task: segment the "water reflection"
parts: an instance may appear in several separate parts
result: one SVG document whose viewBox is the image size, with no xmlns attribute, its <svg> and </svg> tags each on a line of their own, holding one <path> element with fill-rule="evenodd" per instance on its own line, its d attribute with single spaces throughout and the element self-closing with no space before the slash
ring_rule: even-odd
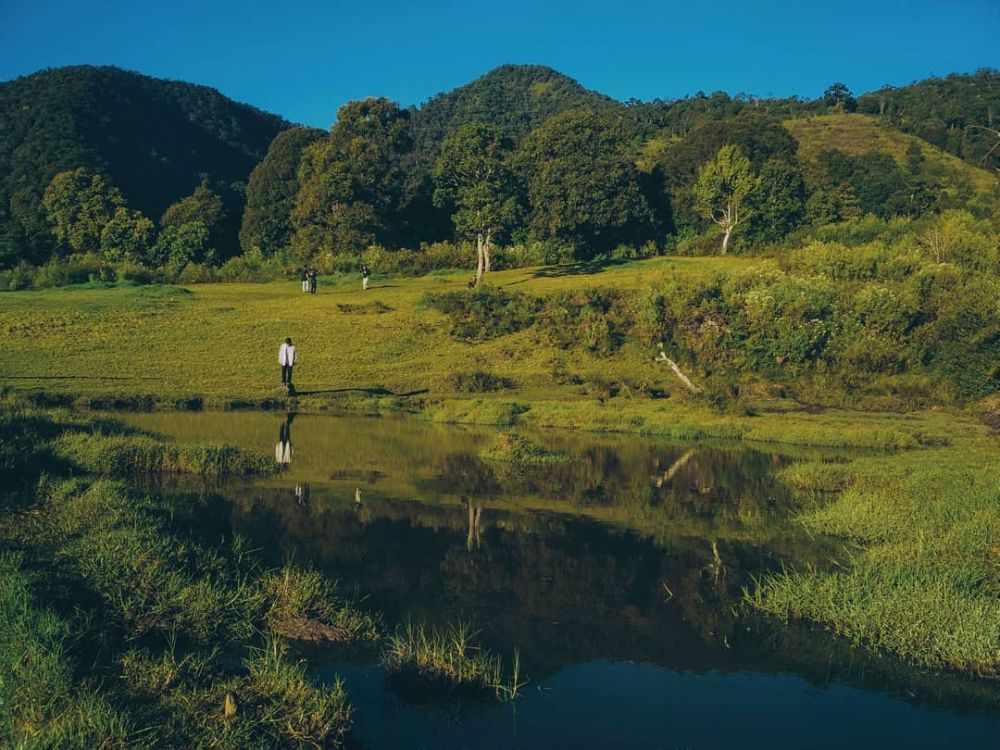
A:
<svg viewBox="0 0 1000 750">
<path fill-rule="evenodd" d="M 290 465 L 293 452 L 291 437 L 291 425 L 295 415 L 293 412 L 288 412 L 280 424 L 278 441 L 275 447 L 275 455 L 276 461 L 282 468 L 286 468 Z"/>
<path fill-rule="evenodd" d="M 338 419 L 289 415 L 280 420 L 279 443 L 291 444 L 291 421 L 296 418 L 296 460 L 279 477 L 249 486 L 228 486 L 202 497 L 202 518 L 217 521 L 216 535 L 244 534 L 276 565 L 289 558 L 320 567 L 361 593 L 393 623 L 410 618 L 439 623 L 472 622 L 488 645 L 508 652 L 518 646 L 527 672 L 538 683 L 583 665 L 621 660 L 701 675 L 794 672 L 816 686 L 840 680 L 938 707 L 959 705 L 996 713 L 1000 700 L 996 686 L 924 673 L 861 652 L 827 634 L 754 617 L 741 606 L 743 591 L 760 575 L 786 566 L 823 568 L 843 563 L 848 555 L 834 540 L 807 537 L 789 518 L 794 503 L 774 473 L 795 456 L 721 445 L 674 445 L 628 437 L 541 432 L 530 436 L 547 448 L 571 455 L 572 461 L 538 468 L 506 466 L 481 457 L 495 435 L 491 430 L 448 428 L 402 420 Z M 274 414 L 176 415 L 134 415 L 136 424 L 187 439 L 222 439 L 258 450 L 273 441 Z M 295 485 L 296 502 L 289 502 L 289 487 Z M 811 706 L 807 693 L 794 698 Z"/>
</svg>

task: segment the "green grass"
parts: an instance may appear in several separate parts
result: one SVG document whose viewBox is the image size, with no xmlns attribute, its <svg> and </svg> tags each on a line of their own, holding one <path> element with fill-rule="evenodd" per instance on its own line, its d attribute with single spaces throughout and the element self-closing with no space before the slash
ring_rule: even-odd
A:
<svg viewBox="0 0 1000 750">
<path fill-rule="evenodd" d="M 905 166 L 907 148 L 914 144 L 920 147 L 930 173 L 942 179 L 943 184 L 953 186 L 967 183 L 978 192 L 989 194 L 996 189 L 996 176 L 983 169 L 967 164 L 957 157 L 942 151 L 918 138 L 888 127 L 872 116 L 845 113 L 823 115 L 785 121 L 784 125 L 796 138 L 799 143 L 798 156 L 805 161 L 814 161 L 823 150 L 837 149 L 856 156 L 875 149 L 892 155 L 901 166 Z"/>
<path fill-rule="evenodd" d="M 269 572 L 262 577 L 260 583 L 266 602 L 265 622 L 271 632 L 294 639 L 311 641 L 376 642 L 381 636 L 382 625 L 379 616 L 362 609 L 353 602 L 339 595 L 336 583 L 314 569 L 303 569 L 285 565 L 282 569 Z"/>
<path fill-rule="evenodd" d="M 989 677 L 1000 677 L 1000 465 L 995 438 L 983 436 L 977 439 L 964 439 L 955 445 L 889 456 L 860 458 L 845 464 L 801 463 L 786 469 L 786 480 L 804 494 L 837 492 L 832 499 L 811 501 L 796 520 L 809 531 L 851 539 L 861 547 L 851 565 L 837 572 L 791 571 L 765 579 L 749 597 L 755 607 L 786 619 L 801 619 L 822 623 L 851 639 L 880 651 L 892 652 L 923 666 L 953 669 Z"/>
<path fill-rule="evenodd" d="M 532 440 L 516 433 L 505 432 L 498 434 L 493 443 L 482 451 L 480 455 L 487 460 L 518 465 L 546 465 L 564 462 L 570 460 L 569 456 L 549 450 Z"/>
<path fill-rule="evenodd" d="M 153 746 L 246 748 L 253 747 L 342 747 L 350 726 L 352 709 L 342 684 L 338 681 L 326 687 L 317 687 L 307 680 L 303 665 L 288 658 L 287 648 L 280 640 L 271 638 L 251 650 L 238 669 L 227 669 L 214 653 L 197 653 L 179 657 L 172 648 L 157 656 L 141 650 L 131 650 L 121 658 L 122 683 L 133 705 L 140 706 L 155 738 Z"/>
<path fill-rule="evenodd" d="M 0 552 L 0 745 L 7 747 L 57 747 L 62 748 L 125 747 L 134 732 L 129 720 L 89 687 L 73 684 L 75 666 L 68 650 L 73 636 L 71 624 L 43 606 L 33 593 L 38 578 L 23 567 L 21 555 Z"/>
<path fill-rule="evenodd" d="M 21 391 L 61 394 L 88 404 L 140 408 L 184 402 L 223 407 L 237 400 L 252 404 L 282 399 L 276 348 L 286 335 L 294 338 L 301 356 L 296 375 L 301 407 L 335 404 L 352 394 L 349 389 L 385 389 L 399 395 L 427 390 L 432 398 L 455 394 L 455 372 L 480 370 L 559 399 L 568 388 L 552 384 L 551 371 L 563 353 L 524 331 L 473 345 L 453 337 L 449 317 L 422 303 L 427 294 L 465 291 L 466 273 L 460 272 L 413 278 L 393 277 L 365 294 L 352 279 L 330 279 L 316 296 L 296 293 L 296 281 L 261 284 L 211 284 L 182 289 L 176 287 L 88 289 L 71 288 L 0 294 L 0 331 L 6 350 L 0 364 L 0 380 Z M 495 288 L 539 296 L 606 286 L 631 290 L 670 275 L 698 276 L 770 262 L 735 258 L 662 258 L 613 266 L 599 272 L 550 276 L 535 268 L 495 272 L 489 281 Z M 573 367 L 585 378 L 594 373 L 620 381 L 643 369 L 654 379 L 670 379 L 648 361 L 653 351 L 627 351 L 611 359 L 583 351 Z M 420 402 L 418 395 L 406 398 L 407 403 Z"/>
<path fill-rule="evenodd" d="M 363 644 L 378 639 L 381 621 L 338 593 L 336 584 L 315 572 L 287 565 L 278 571 L 263 568 L 239 538 L 219 547 L 205 548 L 185 534 L 197 512 L 181 500 L 169 500 L 135 491 L 123 483 L 95 475 L 66 479 L 40 472 L 28 508 L 15 503 L 0 519 L 0 544 L 21 552 L 0 554 L 0 745 L 18 747 L 208 747 L 341 746 L 350 724 L 351 708 L 341 683 L 319 688 L 306 678 L 303 664 L 289 660 L 284 639 Z M 214 460 L 189 446 L 176 456 L 151 437 L 132 435 L 121 425 L 61 412 L 43 412 L 6 403 L 0 414 L 0 433 L 25 437 L 19 449 L 32 457 L 78 455 L 76 440 L 138 440 L 144 451 L 159 445 L 157 456 L 174 455 L 173 463 L 76 461 L 100 475 L 140 466 L 162 472 L 168 465 L 190 471 L 237 464 Z M 20 472 L 64 470 L 59 462 L 30 461 L 15 466 Z"/>
<path fill-rule="evenodd" d="M 276 465 L 269 457 L 254 455 L 233 446 L 222 444 L 187 444 L 167 443 L 149 436 L 131 434 L 111 435 L 96 432 L 63 434 L 52 443 L 53 454 L 91 472 L 114 476 L 181 474 L 218 478 L 232 478 L 268 475 L 276 471 Z"/>
<path fill-rule="evenodd" d="M 501 657 L 473 643 L 474 634 L 469 627 L 463 624 L 442 629 L 422 625 L 416 626 L 409 622 L 389 637 L 383 655 L 383 663 L 390 678 L 403 690 L 431 691 L 423 696 L 446 694 L 474 694 L 491 693 L 498 699 L 507 700 L 515 699 L 525 684 L 521 682 L 519 654 L 515 651 L 510 670 L 505 674 Z"/>
</svg>

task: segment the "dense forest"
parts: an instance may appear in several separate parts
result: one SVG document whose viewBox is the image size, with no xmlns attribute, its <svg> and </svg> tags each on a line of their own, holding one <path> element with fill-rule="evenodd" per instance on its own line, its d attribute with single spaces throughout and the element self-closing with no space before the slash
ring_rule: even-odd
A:
<svg viewBox="0 0 1000 750">
<path fill-rule="evenodd" d="M 167 277 L 197 280 L 228 261 L 238 269 L 268 261 L 284 269 L 308 263 L 327 272 L 356 265 L 358 255 L 377 247 L 383 267 L 467 265 L 479 257 L 478 277 L 497 264 L 606 256 L 641 257 L 666 251 L 687 253 L 750 252 L 784 242 L 808 230 L 874 217 L 916 219 L 962 209 L 975 221 L 998 221 L 1000 152 L 995 117 L 1000 105 L 1000 72 L 988 70 L 855 95 L 835 82 L 816 101 L 700 93 L 680 100 L 618 103 L 547 67 L 507 65 L 412 109 L 378 98 L 347 103 L 329 132 L 292 126 L 278 117 L 229 100 L 211 89 L 108 68 L 83 66 L 46 71 L 0 85 L 0 265 L 6 289 L 33 283 L 32 268 L 53 263 L 157 269 Z M 477 254 L 456 250 L 455 242 L 476 244 Z"/>
<path fill-rule="evenodd" d="M 58 174 L 82 168 L 90 175 L 100 175 L 102 186 L 116 190 L 129 208 L 158 223 L 168 207 L 187 196 L 207 180 L 224 203 L 226 218 L 217 231 L 220 255 L 237 252 L 236 235 L 241 220 L 244 186 L 251 170 L 260 162 L 274 138 L 290 125 L 279 117 L 232 101 L 212 89 L 181 82 L 155 79 L 110 67 L 77 66 L 46 71 L 0 84 L 0 265 L 9 266 L 20 260 L 44 261 L 55 251 L 63 253 L 90 249 L 60 240 L 58 228 L 44 209 L 43 194 Z M 108 211 L 92 217 L 99 223 Z"/>
</svg>

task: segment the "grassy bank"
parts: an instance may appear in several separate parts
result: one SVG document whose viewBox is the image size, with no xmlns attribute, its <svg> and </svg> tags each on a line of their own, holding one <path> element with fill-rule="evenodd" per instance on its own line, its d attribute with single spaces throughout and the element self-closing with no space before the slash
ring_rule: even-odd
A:
<svg viewBox="0 0 1000 750">
<path fill-rule="evenodd" d="M 858 543 L 861 548 L 850 566 L 835 572 L 792 571 L 765 579 L 749 597 L 753 606 L 782 618 L 808 620 L 824 625 L 875 650 L 895 653 L 922 666 L 953 669 L 992 678 L 1000 677 L 1000 471 L 996 439 L 985 435 L 953 445 L 886 457 L 867 457 L 840 464 L 809 462 L 796 464 L 785 470 L 786 480 L 812 499 L 796 520 L 810 531 L 838 536 Z"/>
<path fill-rule="evenodd" d="M 6 464 L 0 532 L 4 552 L 0 563 L 0 743 L 15 747 L 161 747 L 340 746 L 350 726 L 351 707 L 340 684 L 319 688 L 306 677 L 303 665 L 291 656 L 288 643 L 304 641 L 370 647 L 380 638 L 380 621 L 339 593 L 335 583 L 313 571 L 288 564 L 280 569 L 265 569 L 239 537 L 208 546 L 202 540 L 198 505 L 139 492 L 107 475 L 180 471 L 217 476 L 259 474 L 268 462 L 231 446 L 172 445 L 113 424 L 61 412 L 40 412 L 7 402 L 0 411 L 0 435 L 17 440 L 18 454 Z"/>
</svg>

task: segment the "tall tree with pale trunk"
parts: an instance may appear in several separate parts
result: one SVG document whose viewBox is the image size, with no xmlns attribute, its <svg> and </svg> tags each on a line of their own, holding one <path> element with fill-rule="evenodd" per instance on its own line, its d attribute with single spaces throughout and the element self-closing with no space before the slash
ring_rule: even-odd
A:
<svg viewBox="0 0 1000 750">
<path fill-rule="evenodd" d="M 475 285 L 479 286 L 485 273 L 490 272 L 492 244 L 497 236 L 516 222 L 520 213 L 520 205 L 517 198 L 518 189 L 514 174 L 508 165 L 513 145 L 496 126 L 470 122 L 445 139 L 433 173 L 436 185 L 434 200 L 438 206 L 451 205 L 454 209 L 452 218 L 459 236 L 475 237 L 477 246 L 477 266 Z"/>
<path fill-rule="evenodd" d="M 748 218 L 747 199 L 758 183 L 752 172 L 750 161 L 737 147 L 728 144 L 721 147 L 715 157 L 700 168 L 695 188 L 695 206 L 700 213 L 720 226 L 724 233 L 721 253 L 726 255 L 733 231 Z"/>
</svg>

